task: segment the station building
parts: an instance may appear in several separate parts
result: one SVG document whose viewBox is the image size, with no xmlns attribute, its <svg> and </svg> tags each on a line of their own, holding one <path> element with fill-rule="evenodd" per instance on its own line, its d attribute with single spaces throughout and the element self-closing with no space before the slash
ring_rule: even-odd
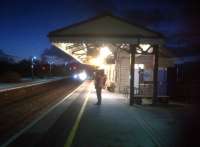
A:
<svg viewBox="0 0 200 147">
<path fill-rule="evenodd" d="M 130 104 L 134 103 L 135 98 L 140 97 L 151 97 L 154 103 L 158 102 L 158 97 L 167 96 L 167 68 L 173 66 L 174 66 L 173 55 L 170 51 L 164 48 L 164 38 L 161 34 L 148 29 L 145 27 L 128 21 L 122 18 L 108 14 L 94 17 L 84 21 L 53 31 L 48 34 L 49 39 L 52 44 L 83 64 L 88 64 L 93 65 L 100 69 L 104 69 L 105 73 L 107 76 L 107 85 L 115 85 L 115 92 L 124 93 L 129 93 Z"/>
</svg>

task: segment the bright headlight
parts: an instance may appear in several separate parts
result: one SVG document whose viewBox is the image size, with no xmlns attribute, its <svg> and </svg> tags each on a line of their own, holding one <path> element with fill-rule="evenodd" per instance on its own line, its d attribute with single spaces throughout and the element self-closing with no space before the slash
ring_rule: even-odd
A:
<svg viewBox="0 0 200 147">
<path fill-rule="evenodd" d="M 86 81 L 87 75 L 85 72 L 83 72 L 79 74 L 79 76 L 80 80 L 84 81 L 85 79 Z"/>
</svg>

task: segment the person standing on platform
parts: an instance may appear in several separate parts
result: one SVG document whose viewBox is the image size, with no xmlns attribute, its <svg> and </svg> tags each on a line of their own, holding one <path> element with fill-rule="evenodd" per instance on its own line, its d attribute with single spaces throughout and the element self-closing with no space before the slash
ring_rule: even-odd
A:
<svg viewBox="0 0 200 147">
<path fill-rule="evenodd" d="M 101 105 L 102 98 L 101 95 L 102 89 L 104 86 L 104 74 L 103 70 L 99 70 L 101 71 L 96 71 L 94 80 L 95 84 L 95 86 L 98 102 L 95 104 L 100 105 Z"/>
</svg>

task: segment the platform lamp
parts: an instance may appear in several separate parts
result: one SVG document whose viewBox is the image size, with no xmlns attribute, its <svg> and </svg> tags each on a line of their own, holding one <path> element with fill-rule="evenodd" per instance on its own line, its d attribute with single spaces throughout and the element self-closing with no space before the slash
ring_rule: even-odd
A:
<svg viewBox="0 0 200 147">
<path fill-rule="evenodd" d="M 35 60 L 38 58 L 35 56 L 34 55 L 31 59 L 31 71 L 32 81 L 34 77 L 34 63 L 35 65 L 34 60 Z"/>
</svg>

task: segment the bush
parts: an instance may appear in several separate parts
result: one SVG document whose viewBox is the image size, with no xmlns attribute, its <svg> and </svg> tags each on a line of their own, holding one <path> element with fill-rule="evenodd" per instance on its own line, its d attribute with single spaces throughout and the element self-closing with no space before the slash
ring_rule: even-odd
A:
<svg viewBox="0 0 200 147">
<path fill-rule="evenodd" d="M 10 83 L 15 82 L 19 82 L 21 78 L 20 74 L 16 72 L 12 71 L 8 71 L 10 72 L 6 72 L 1 75 L 0 76 L 0 81 L 3 82 L 12 82 Z"/>
</svg>

